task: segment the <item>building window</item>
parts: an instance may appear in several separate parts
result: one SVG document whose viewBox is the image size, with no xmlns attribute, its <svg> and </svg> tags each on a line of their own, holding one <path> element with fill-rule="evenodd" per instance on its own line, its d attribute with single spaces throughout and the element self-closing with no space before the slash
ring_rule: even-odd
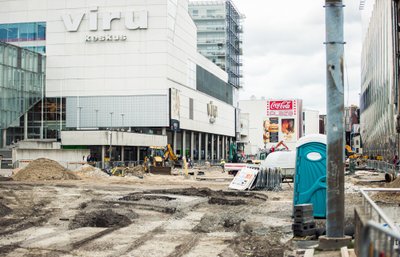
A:
<svg viewBox="0 0 400 257">
<path fill-rule="evenodd" d="M 192 15 L 194 16 L 198 16 L 198 10 L 192 10 Z"/>
<path fill-rule="evenodd" d="M 189 98 L 189 119 L 193 120 L 194 118 L 194 103 L 193 98 Z"/>
<path fill-rule="evenodd" d="M 46 39 L 46 22 L 32 22 L 30 23 L 20 23 L 0 24 L 0 41 L 11 42 L 29 41 L 44 40 Z"/>
</svg>

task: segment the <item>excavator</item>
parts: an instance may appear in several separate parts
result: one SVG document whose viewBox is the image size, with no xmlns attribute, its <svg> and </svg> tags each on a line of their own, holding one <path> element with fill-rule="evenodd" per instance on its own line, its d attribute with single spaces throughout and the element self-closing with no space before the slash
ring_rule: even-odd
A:
<svg viewBox="0 0 400 257">
<path fill-rule="evenodd" d="M 175 154 L 170 144 L 165 147 L 161 146 L 150 146 L 144 160 L 143 164 L 145 172 L 149 172 L 155 174 L 170 175 L 173 167 L 182 167 L 182 163 Z"/>
<path fill-rule="evenodd" d="M 254 160 L 249 160 L 246 162 L 256 164 L 260 164 L 262 160 L 265 160 L 269 153 L 276 151 L 289 151 L 289 149 L 286 144 L 282 141 L 280 141 L 275 145 L 268 148 L 261 149 L 257 152 Z M 283 149 L 281 148 L 279 147 L 283 147 Z"/>
</svg>

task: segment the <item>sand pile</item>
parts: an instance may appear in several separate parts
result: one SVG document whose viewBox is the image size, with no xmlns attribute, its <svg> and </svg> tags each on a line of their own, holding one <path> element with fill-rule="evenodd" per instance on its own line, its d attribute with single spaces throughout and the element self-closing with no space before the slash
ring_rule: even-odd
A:
<svg viewBox="0 0 400 257">
<path fill-rule="evenodd" d="M 127 176 L 135 176 L 140 178 L 143 177 L 144 173 L 144 169 L 143 166 L 139 165 L 138 166 L 132 167 L 127 167 L 125 170 Z"/>
<path fill-rule="evenodd" d="M 400 177 L 399 177 L 394 180 L 394 181 L 390 183 L 385 186 L 387 188 L 399 188 L 399 192 L 379 192 L 374 195 L 373 196 L 372 198 L 376 201 L 393 204 L 400 204 Z"/>
<path fill-rule="evenodd" d="M 386 185 L 388 186 L 385 187 L 392 188 L 400 188 L 400 177 L 397 177 L 394 181 Z"/>
<path fill-rule="evenodd" d="M 81 166 L 76 170 L 75 171 L 79 177 L 109 177 L 109 175 L 104 172 L 100 169 L 87 164 Z"/>
<path fill-rule="evenodd" d="M 31 162 L 23 169 L 22 169 L 13 175 L 13 179 L 19 181 L 26 180 L 33 181 L 56 180 L 76 180 L 80 178 L 70 171 L 69 171 L 57 162 L 49 159 L 44 158 L 40 158 Z"/>
</svg>

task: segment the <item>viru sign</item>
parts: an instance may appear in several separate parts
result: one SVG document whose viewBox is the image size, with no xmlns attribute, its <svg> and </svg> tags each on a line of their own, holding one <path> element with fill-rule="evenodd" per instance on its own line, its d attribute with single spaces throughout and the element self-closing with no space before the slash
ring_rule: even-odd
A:
<svg viewBox="0 0 400 257">
<path fill-rule="evenodd" d="M 78 31 L 80 25 L 85 15 L 88 15 L 89 27 L 90 31 L 98 31 L 98 23 L 99 18 L 98 7 L 93 7 L 87 14 L 84 12 L 73 14 L 68 14 L 62 15 L 62 18 L 67 31 L 72 32 Z M 147 29 L 148 24 L 148 20 L 147 11 L 140 11 L 136 12 L 130 11 L 126 11 L 124 17 L 125 23 L 125 27 L 130 30 L 141 29 Z M 104 31 L 110 31 L 112 21 L 121 19 L 121 12 L 105 12 L 101 13 L 102 21 L 102 25 L 101 29 Z"/>
<path fill-rule="evenodd" d="M 293 101 L 269 101 L 269 110 L 292 110 L 293 108 Z"/>
</svg>

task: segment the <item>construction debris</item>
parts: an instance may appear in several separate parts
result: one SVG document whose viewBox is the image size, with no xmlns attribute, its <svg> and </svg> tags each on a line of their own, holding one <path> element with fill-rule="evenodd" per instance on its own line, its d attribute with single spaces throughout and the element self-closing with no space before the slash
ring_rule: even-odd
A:
<svg viewBox="0 0 400 257">
<path fill-rule="evenodd" d="M 31 162 L 24 168 L 19 171 L 13 175 L 13 179 L 19 181 L 35 181 L 56 180 L 77 180 L 80 178 L 72 172 L 69 171 L 57 162 L 49 159 L 44 158 L 40 158 Z"/>
<path fill-rule="evenodd" d="M 7 215 L 11 213 L 12 211 L 12 209 L 1 203 L 0 204 L 0 217 L 6 216 Z"/>
<path fill-rule="evenodd" d="M 76 171 L 75 169 L 76 174 L 83 178 L 88 177 L 109 177 L 109 175 L 104 172 L 100 169 L 87 164 L 80 166 Z"/>
<path fill-rule="evenodd" d="M 131 222 L 129 218 L 124 215 L 116 213 L 116 212 L 110 209 L 102 210 L 90 212 L 86 213 L 87 212 L 82 212 L 76 215 L 74 219 L 71 222 L 69 226 L 70 229 L 74 229 L 82 227 L 106 227 L 104 228 L 113 227 L 123 227 L 129 225 Z"/>
</svg>

